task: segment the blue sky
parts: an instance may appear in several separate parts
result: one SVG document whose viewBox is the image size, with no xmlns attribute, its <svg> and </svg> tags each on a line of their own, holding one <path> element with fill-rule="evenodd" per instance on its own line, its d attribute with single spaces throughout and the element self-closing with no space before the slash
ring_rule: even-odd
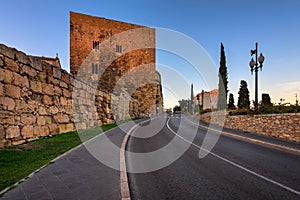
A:
<svg viewBox="0 0 300 200">
<path fill-rule="evenodd" d="M 209 55 L 218 68 L 219 63 L 220 43 L 224 43 L 229 75 L 229 91 L 234 94 L 237 103 L 238 90 L 241 79 L 247 80 L 252 100 L 254 92 L 254 78 L 251 74 L 248 64 L 251 58 L 249 51 L 255 47 L 255 42 L 259 42 L 259 52 L 263 52 L 266 58 L 263 71 L 259 73 L 259 93 L 269 93 L 273 102 L 278 103 L 280 98 L 284 98 L 288 102 L 295 103 L 295 93 L 300 98 L 300 14 L 300 1 L 296 0 L 277 1 L 267 0 L 255 0 L 249 1 L 229 0 L 225 1 L 219 0 L 190 0 L 180 1 L 176 0 L 170 1 L 157 0 L 147 1 L 100 1 L 71 1 L 53 0 L 49 1 L 31 0 L 14 0 L 6 1 L 2 0 L 0 16 L 0 42 L 23 51 L 28 54 L 54 57 L 58 52 L 63 68 L 69 70 L 69 11 L 77 12 L 153 27 L 159 27 L 171 29 L 182 33 L 193 39 L 201 45 Z M 207 89 L 196 75 L 187 73 L 189 67 L 187 63 L 172 59 L 165 54 L 157 52 L 157 62 L 171 67 L 186 77 L 188 84 L 194 83 L 195 93 L 199 92 L 202 88 Z M 180 92 L 177 98 L 189 98 L 189 88 L 181 88 L 186 92 Z M 171 102 L 176 103 L 174 99 L 166 106 L 173 106 Z M 169 95 L 165 94 L 167 99 Z"/>
</svg>

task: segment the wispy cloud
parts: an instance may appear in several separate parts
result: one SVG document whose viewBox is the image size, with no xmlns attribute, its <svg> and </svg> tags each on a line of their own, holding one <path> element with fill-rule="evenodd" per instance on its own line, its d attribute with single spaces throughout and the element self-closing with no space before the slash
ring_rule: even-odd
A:
<svg viewBox="0 0 300 200">
<path fill-rule="evenodd" d="M 278 87 L 278 89 L 285 91 L 296 92 L 300 92 L 300 81 L 297 81 L 293 82 L 289 82 L 278 84 L 279 89 Z"/>
</svg>

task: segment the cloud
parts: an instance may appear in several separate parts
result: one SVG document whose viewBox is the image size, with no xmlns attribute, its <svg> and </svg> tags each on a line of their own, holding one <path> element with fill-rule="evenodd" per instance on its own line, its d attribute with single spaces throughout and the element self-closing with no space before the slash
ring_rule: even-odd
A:
<svg viewBox="0 0 300 200">
<path fill-rule="evenodd" d="M 283 83 L 278 85 L 280 90 L 284 91 L 293 92 L 300 92 L 300 81 L 296 81 L 294 82 L 289 82 Z"/>
</svg>

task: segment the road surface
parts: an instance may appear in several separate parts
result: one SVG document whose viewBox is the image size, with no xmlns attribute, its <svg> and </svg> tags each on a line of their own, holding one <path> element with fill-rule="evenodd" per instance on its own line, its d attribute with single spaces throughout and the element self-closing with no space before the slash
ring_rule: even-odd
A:
<svg viewBox="0 0 300 200">
<path fill-rule="evenodd" d="M 199 149 L 206 135 L 207 129 L 197 128 L 196 136 L 185 152 L 169 165 L 160 169 L 152 171 L 148 166 L 150 165 L 154 168 L 166 159 L 177 156 L 176 148 L 183 148 L 187 144 L 191 134 L 195 131 L 195 124 L 190 123 L 188 118 L 178 115 L 173 118 L 169 118 L 163 117 L 152 119 L 151 123 L 145 124 L 141 127 L 137 127 L 132 133 L 127 144 L 127 151 L 134 152 L 138 154 L 158 151 L 170 143 L 176 138 L 182 141 L 176 143 L 173 149 L 165 153 L 161 152 L 158 159 L 152 158 L 146 158 L 141 161 L 128 152 L 126 156 L 127 169 L 134 173 L 128 173 L 129 184 L 131 199 L 140 199 L 144 200 L 153 199 L 186 199 L 190 200 L 195 199 L 239 199 L 247 200 L 260 199 L 264 200 L 269 199 L 300 199 L 300 156 L 296 154 L 240 140 L 225 136 L 220 136 L 216 144 L 210 153 L 204 158 L 199 159 Z M 217 138 L 218 134 L 211 134 L 207 137 Z M 161 127 L 161 131 L 153 130 L 153 127 Z M 290 145 L 294 147 L 299 147 L 299 144 L 291 143 Z M 145 173 L 138 173 L 144 169 L 149 171 Z M 177 133 L 179 130 L 185 130 L 181 133 Z M 275 141 L 272 137 L 269 142 Z M 154 135 L 148 138 L 147 135 Z M 262 138 L 264 141 L 269 139 Z"/>
</svg>

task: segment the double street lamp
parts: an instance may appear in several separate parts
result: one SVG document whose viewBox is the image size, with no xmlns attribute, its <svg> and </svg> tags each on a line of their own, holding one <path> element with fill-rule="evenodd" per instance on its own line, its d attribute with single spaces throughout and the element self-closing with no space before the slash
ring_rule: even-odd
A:
<svg viewBox="0 0 300 200">
<path fill-rule="evenodd" d="M 251 56 L 255 55 L 255 59 L 254 61 L 253 56 L 249 63 L 250 69 L 251 67 L 251 74 L 253 74 L 253 70 L 255 73 L 255 100 L 254 104 L 255 110 L 256 112 L 258 109 L 258 69 L 262 70 L 264 59 L 265 59 L 262 53 L 261 52 L 258 58 L 258 44 L 256 41 L 256 47 L 255 49 L 250 51 L 251 55 Z"/>
</svg>

